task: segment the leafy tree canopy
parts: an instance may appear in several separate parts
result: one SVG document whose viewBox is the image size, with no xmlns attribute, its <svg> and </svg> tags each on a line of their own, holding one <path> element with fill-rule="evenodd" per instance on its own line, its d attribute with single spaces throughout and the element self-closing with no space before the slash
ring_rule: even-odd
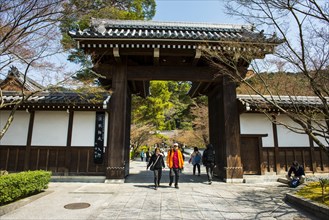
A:
<svg viewBox="0 0 329 220">
<path fill-rule="evenodd" d="M 189 82 L 161 81 L 151 81 L 150 86 L 150 96 L 145 99 L 138 97 L 134 96 L 132 105 L 133 107 L 133 123 L 150 123 L 154 125 L 158 130 L 173 130 L 177 128 L 182 128 L 187 129 L 192 127 L 191 123 L 192 119 L 189 113 L 189 109 L 193 102 L 191 98 L 187 94 L 191 86 Z"/>
<path fill-rule="evenodd" d="M 69 0 L 63 4 L 64 12 L 64 17 L 61 23 L 60 27 L 62 34 L 62 38 L 61 42 L 64 48 L 70 50 L 69 60 L 82 66 L 82 70 L 78 71 L 75 78 L 82 81 L 87 80 L 89 84 L 91 79 L 96 77 L 91 70 L 92 64 L 91 60 L 83 53 L 83 51 L 75 48 L 75 42 L 68 34 L 69 30 L 78 29 L 83 30 L 89 27 L 91 18 L 110 19 L 135 20 L 151 20 L 155 14 L 156 5 L 155 0 L 82 0 Z"/>
</svg>

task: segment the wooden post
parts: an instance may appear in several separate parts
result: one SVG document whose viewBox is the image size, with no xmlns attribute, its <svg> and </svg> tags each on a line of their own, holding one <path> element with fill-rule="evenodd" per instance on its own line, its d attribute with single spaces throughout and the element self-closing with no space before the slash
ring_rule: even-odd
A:
<svg viewBox="0 0 329 220">
<path fill-rule="evenodd" d="M 124 152 L 125 168 L 125 176 L 129 175 L 130 161 L 130 144 L 131 120 L 131 101 L 132 97 L 131 96 L 131 92 L 129 91 L 127 95 L 126 115 L 126 136 L 124 148 Z"/>
<path fill-rule="evenodd" d="M 277 129 L 277 125 L 273 122 L 272 123 L 273 134 L 274 148 L 274 166 L 276 174 L 279 174 L 281 170 L 280 165 L 279 161 L 278 163 L 279 154 L 278 137 Z M 273 115 L 272 117 L 275 122 L 276 118 L 275 115 L 274 117 Z M 270 164 L 267 165 L 270 167 Z"/>
<path fill-rule="evenodd" d="M 24 163 L 24 170 L 29 170 L 30 168 L 30 158 L 31 146 L 33 130 L 35 114 L 35 111 L 30 111 L 29 127 L 28 128 L 27 141 L 25 154 Z"/>
<path fill-rule="evenodd" d="M 263 175 L 265 174 L 265 169 L 263 163 L 263 153 L 262 149 L 263 149 L 262 137 L 260 135 L 258 138 L 258 150 L 259 164 L 260 174 Z"/>
<path fill-rule="evenodd" d="M 240 130 L 239 117 L 236 93 L 236 84 L 230 80 L 228 76 L 223 76 L 222 83 L 215 86 L 212 93 L 208 95 L 209 121 L 209 127 L 210 143 L 214 145 L 216 156 L 216 163 L 217 167 L 216 171 L 217 175 L 225 181 L 236 179 L 243 179 L 243 170 L 241 162 L 240 149 Z"/>
<path fill-rule="evenodd" d="M 309 136 L 308 135 L 310 147 L 310 152 L 311 168 L 313 173 L 317 172 L 316 167 L 317 169 L 315 160 L 314 147 L 314 143 L 311 137 Z M 308 121 L 309 126 L 308 127 L 310 130 L 311 128 L 311 123 L 312 122 Z"/>
<path fill-rule="evenodd" d="M 68 174 L 70 171 L 71 165 L 71 161 L 72 147 L 71 149 L 72 141 L 72 135 L 73 127 L 74 111 L 72 110 L 70 111 L 69 112 L 68 130 L 67 133 L 67 141 L 65 151 L 65 166 L 66 170 L 64 170 L 64 174 Z M 57 169 L 58 169 L 57 165 L 56 168 Z"/>
<path fill-rule="evenodd" d="M 126 139 L 126 135 L 127 105 L 127 67 L 125 62 L 121 62 L 114 65 L 113 71 L 112 86 L 113 92 L 111 98 L 110 111 L 109 118 L 110 116 L 110 121 L 108 133 L 109 140 L 108 155 L 108 166 L 106 172 L 106 179 L 123 179 L 125 176 L 125 156 L 124 158 L 125 150 Z"/>
</svg>

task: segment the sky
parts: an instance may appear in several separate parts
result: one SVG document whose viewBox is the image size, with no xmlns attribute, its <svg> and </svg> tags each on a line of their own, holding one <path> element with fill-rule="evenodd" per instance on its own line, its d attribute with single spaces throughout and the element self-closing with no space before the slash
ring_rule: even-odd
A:
<svg viewBox="0 0 329 220">
<path fill-rule="evenodd" d="M 157 7 L 156 8 L 156 14 L 153 20 L 156 21 L 166 21 L 189 22 L 213 23 L 222 24 L 243 24 L 239 20 L 230 16 L 225 14 L 224 1 L 222 0 L 156 0 Z"/>
<path fill-rule="evenodd" d="M 188 22 L 226 24 L 245 24 L 240 21 L 225 14 L 224 1 L 222 0 L 156 0 L 157 7 L 156 8 L 156 14 L 152 20 L 157 21 L 165 21 L 184 22 Z M 80 67 L 72 63 L 66 62 L 67 69 L 71 69 L 72 71 L 76 70 Z M 66 57 L 61 57 L 64 55 L 59 55 L 58 59 L 61 60 L 66 59 Z"/>
<path fill-rule="evenodd" d="M 244 24 L 244 23 L 235 18 L 230 17 L 230 16 L 225 14 L 224 1 L 222 0 L 156 0 L 157 7 L 156 8 L 156 14 L 152 20 L 157 21 L 167 21 L 184 22 L 188 22 L 226 24 Z M 60 63 L 64 65 L 66 70 L 75 72 L 81 67 L 68 61 L 67 60 L 67 54 L 57 54 L 52 58 L 56 63 Z M 37 81 L 43 84 L 37 77 L 33 78 Z"/>
</svg>

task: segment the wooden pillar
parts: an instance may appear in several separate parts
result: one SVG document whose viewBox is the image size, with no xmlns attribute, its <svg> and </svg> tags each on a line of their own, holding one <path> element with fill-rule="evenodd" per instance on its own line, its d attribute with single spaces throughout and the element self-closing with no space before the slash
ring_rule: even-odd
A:
<svg viewBox="0 0 329 220">
<path fill-rule="evenodd" d="M 278 161 L 279 155 L 279 150 L 278 139 L 277 126 L 273 121 L 272 124 L 274 146 L 274 167 L 277 175 L 278 174 L 279 174 L 281 170 L 279 160 Z M 274 116 L 272 116 L 274 122 L 276 119 L 276 117 Z M 269 167 L 272 165 L 268 164 Z"/>
<path fill-rule="evenodd" d="M 26 148 L 24 160 L 24 170 L 29 170 L 30 168 L 30 156 L 31 148 L 32 138 L 34 122 L 35 115 L 35 111 L 30 111 L 30 115 L 28 131 L 27 138 Z"/>
<path fill-rule="evenodd" d="M 110 121 L 108 133 L 109 141 L 107 170 L 106 171 L 106 179 L 121 179 L 125 177 L 125 150 L 126 138 L 127 102 L 127 68 L 125 62 L 121 62 L 114 65 L 113 69 L 112 86 L 113 92 L 111 98 L 110 111 L 109 118 L 110 116 Z"/>
<path fill-rule="evenodd" d="M 226 181 L 243 178 L 243 170 L 241 162 L 240 149 L 240 131 L 239 116 L 236 93 L 236 84 L 230 80 L 228 76 L 224 76 L 223 81 L 215 86 L 212 93 L 208 95 L 209 121 L 209 129 L 210 143 L 214 145 L 216 156 L 216 164 L 217 168 L 215 171 L 219 177 Z"/>
<path fill-rule="evenodd" d="M 72 142 L 72 135 L 73 127 L 74 111 L 70 109 L 69 114 L 68 128 L 67 135 L 67 140 L 65 152 L 65 166 L 66 170 L 64 171 L 65 175 L 69 173 L 70 172 L 71 164 L 71 156 L 72 152 L 71 148 Z M 58 168 L 57 166 L 56 169 Z"/>
<path fill-rule="evenodd" d="M 130 161 L 130 143 L 131 119 L 131 92 L 128 92 L 127 96 L 126 113 L 126 136 L 124 150 L 125 168 L 125 176 L 129 175 Z"/>
<path fill-rule="evenodd" d="M 314 148 L 314 143 L 311 137 L 309 136 L 308 135 L 310 147 L 310 155 L 311 165 L 311 169 L 313 173 L 317 172 L 316 167 L 315 157 Z M 309 126 L 307 127 L 310 129 L 312 129 L 311 125 L 311 121 L 308 121 Z"/>
</svg>

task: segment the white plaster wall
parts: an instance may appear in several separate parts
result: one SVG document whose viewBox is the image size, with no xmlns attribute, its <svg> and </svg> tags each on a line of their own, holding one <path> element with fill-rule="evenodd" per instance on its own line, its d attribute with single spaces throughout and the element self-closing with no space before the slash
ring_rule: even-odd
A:
<svg viewBox="0 0 329 220">
<path fill-rule="evenodd" d="M 265 147 L 273 147 L 274 145 L 273 137 L 272 124 L 270 120 L 264 114 L 252 113 L 244 113 L 240 115 L 240 126 L 241 134 L 268 134 L 268 136 L 262 138 L 264 148 Z"/>
<path fill-rule="evenodd" d="M 32 138 L 32 145 L 53 146 L 66 146 L 68 129 L 68 124 L 69 114 L 65 111 L 35 111 L 35 117 Z"/>
<path fill-rule="evenodd" d="M 320 123 L 324 126 L 322 127 L 326 127 L 326 125 L 325 121 L 323 117 L 319 116 L 317 120 L 318 120 L 318 123 Z M 319 141 L 322 143 L 324 143 L 327 147 L 328 145 L 326 141 L 325 138 L 320 137 L 318 136 Z M 323 130 L 317 125 L 315 124 L 317 123 L 313 123 L 313 125 L 316 129 Z M 318 146 L 319 145 L 314 142 L 314 146 Z"/>
<path fill-rule="evenodd" d="M 0 141 L 0 145 L 26 145 L 27 141 L 27 137 L 28 131 L 29 122 L 30 114 L 24 111 L 16 111 L 14 117 L 14 119 L 8 130 Z M 1 129 L 2 129 L 6 122 L 10 113 L 9 111 L 0 111 L 0 125 Z"/>
<path fill-rule="evenodd" d="M 292 131 L 291 131 L 283 126 L 279 125 L 277 126 L 278 136 L 278 143 L 279 147 L 310 147 L 308 135 L 304 134 L 299 134 Z M 290 126 L 300 127 L 299 125 L 295 123 L 289 118 L 285 115 L 280 115 L 276 117 L 278 121 Z"/>
<path fill-rule="evenodd" d="M 94 146 L 95 126 L 95 121 L 96 113 L 94 112 L 74 112 L 72 139 L 71 146 Z"/>
<path fill-rule="evenodd" d="M 96 112 L 75 112 L 74 115 L 73 126 L 72 137 L 72 141 L 71 146 L 94 146 L 95 138 L 95 128 L 96 116 Z M 106 146 L 107 138 L 108 115 L 106 112 L 105 116 L 105 120 L 104 139 L 104 146 Z"/>
</svg>

